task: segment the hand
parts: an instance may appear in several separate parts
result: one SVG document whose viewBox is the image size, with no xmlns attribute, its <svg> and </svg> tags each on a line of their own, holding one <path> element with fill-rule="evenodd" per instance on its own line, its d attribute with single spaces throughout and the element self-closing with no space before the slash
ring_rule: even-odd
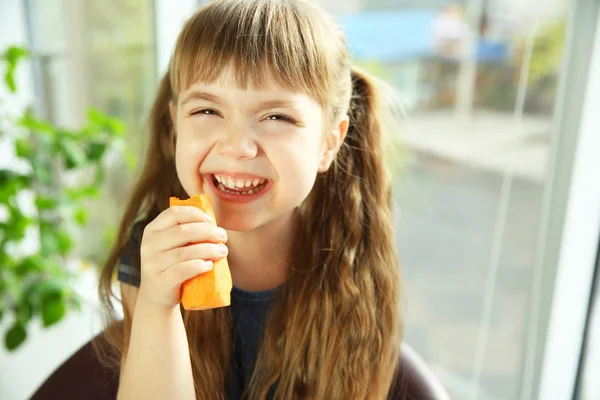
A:
<svg viewBox="0 0 600 400">
<path fill-rule="evenodd" d="M 223 258 L 227 255 L 228 250 L 224 243 L 227 239 L 225 230 L 214 225 L 208 216 L 198 208 L 189 206 L 175 206 L 165 210 L 144 229 L 141 244 L 141 275 L 140 296 L 157 305 L 172 308 L 180 303 L 180 289 L 183 282 L 200 274 L 210 271 L 213 267 L 213 262 Z"/>
</svg>

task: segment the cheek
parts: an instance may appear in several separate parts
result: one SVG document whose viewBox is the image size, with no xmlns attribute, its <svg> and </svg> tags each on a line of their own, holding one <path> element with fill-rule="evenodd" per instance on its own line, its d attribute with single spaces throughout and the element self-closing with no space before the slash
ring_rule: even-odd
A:
<svg viewBox="0 0 600 400">
<path fill-rule="evenodd" d="M 207 145 L 208 140 L 200 135 L 196 134 L 197 130 L 190 126 L 180 125 L 177 135 L 175 154 L 176 169 L 179 179 L 187 192 L 189 186 L 198 181 L 198 176 L 199 166 L 206 156 L 209 150 Z"/>
<path fill-rule="evenodd" d="M 320 155 L 320 142 L 309 136 L 310 140 L 301 139 L 290 141 L 273 152 L 269 157 L 278 175 L 281 196 L 293 198 L 295 202 L 301 202 L 310 192 L 314 184 L 319 167 Z"/>
<path fill-rule="evenodd" d="M 190 119 L 191 120 L 184 120 L 178 124 L 177 135 L 176 156 L 183 163 L 187 164 L 191 162 L 197 162 L 203 158 L 208 151 L 209 144 L 212 141 L 211 136 L 216 130 L 213 124 L 202 123 L 202 121 Z"/>
</svg>

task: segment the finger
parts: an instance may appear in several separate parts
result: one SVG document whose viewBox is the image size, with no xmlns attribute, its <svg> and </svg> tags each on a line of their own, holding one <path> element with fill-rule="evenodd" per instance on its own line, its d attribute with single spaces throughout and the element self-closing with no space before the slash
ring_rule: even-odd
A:
<svg viewBox="0 0 600 400">
<path fill-rule="evenodd" d="M 181 285 L 185 281 L 203 273 L 205 273 L 213 269 L 213 262 L 205 260 L 196 259 L 194 260 L 189 260 L 175 265 L 161 273 L 169 283 L 169 286 L 174 287 Z"/>
<path fill-rule="evenodd" d="M 201 243 L 175 248 L 159 254 L 156 265 L 166 266 L 159 268 L 158 272 L 161 272 L 177 264 L 191 260 L 197 259 L 217 261 L 227 256 L 228 252 L 227 246 L 223 244 L 205 243 Z"/>
<path fill-rule="evenodd" d="M 162 231 L 178 224 L 181 224 L 195 222 L 212 222 L 212 219 L 205 213 L 197 207 L 189 206 L 174 206 L 165 210 L 157 217 L 153 221 L 147 225 L 146 230 L 157 232 Z"/>
<path fill-rule="evenodd" d="M 224 243 L 227 239 L 227 235 L 225 230 L 212 224 L 204 222 L 196 222 L 194 223 L 179 224 L 157 233 L 151 240 L 157 244 L 153 247 L 159 251 L 164 251 L 191 244 L 208 242 L 213 243 Z"/>
</svg>

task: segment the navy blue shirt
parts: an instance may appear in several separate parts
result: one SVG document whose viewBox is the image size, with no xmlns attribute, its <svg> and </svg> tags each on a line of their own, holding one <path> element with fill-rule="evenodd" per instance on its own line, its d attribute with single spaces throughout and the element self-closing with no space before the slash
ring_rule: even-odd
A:
<svg viewBox="0 0 600 400">
<path fill-rule="evenodd" d="M 254 370 L 260 344 L 262 340 L 269 304 L 275 293 L 277 288 L 262 292 L 248 292 L 233 286 L 231 294 L 231 304 L 230 308 L 232 320 L 233 338 L 229 378 L 227 388 L 227 392 L 229 400 L 240 400 L 249 382 Z M 140 248 L 143 231 L 145 226 L 145 222 L 138 222 L 133 227 L 131 236 L 121 256 L 118 269 L 118 278 L 121 282 L 138 287 L 140 286 Z M 408 379 L 406 371 L 399 371 L 395 380 L 395 386 L 389 394 L 388 399 L 401 399 L 412 398 L 419 399 L 428 397 L 407 397 L 407 390 Z M 272 399 L 273 395 L 272 390 L 267 399 Z"/>
<path fill-rule="evenodd" d="M 231 293 L 231 312 L 232 318 L 233 342 L 230 379 L 228 387 L 229 399 L 241 399 L 243 392 L 248 385 L 254 369 L 260 344 L 263 336 L 270 300 L 273 296 L 276 289 L 260 292 L 247 292 L 234 286 Z"/>
<path fill-rule="evenodd" d="M 275 295 L 276 288 L 261 292 L 248 292 L 233 286 L 231 294 L 231 304 L 230 308 L 232 319 L 233 339 L 229 378 L 227 390 L 229 399 L 234 400 L 240 399 L 250 380 L 254 369 L 258 353 L 259 346 L 262 339 L 267 313 L 271 298 Z M 142 234 L 145 224 L 141 221 L 134 225 L 131 236 L 121 256 L 118 269 L 118 280 L 124 283 L 139 287 L 140 283 L 140 247 Z"/>
</svg>

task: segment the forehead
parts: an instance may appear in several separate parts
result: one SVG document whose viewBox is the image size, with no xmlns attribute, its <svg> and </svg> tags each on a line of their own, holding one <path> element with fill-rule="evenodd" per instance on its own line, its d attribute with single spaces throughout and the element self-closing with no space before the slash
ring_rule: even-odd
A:
<svg viewBox="0 0 600 400">
<path fill-rule="evenodd" d="M 207 92 L 219 96 L 229 96 L 233 95 L 241 100 L 244 96 L 250 100 L 254 99 L 259 100 L 274 99 L 295 103 L 304 104 L 308 102 L 318 104 L 317 100 L 312 97 L 308 92 L 293 88 L 282 86 L 271 71 L 267 68 L 262 68 L 262 79 L 249 81 L 247 85 L 240 85 L 233 67 L 229 64 L 214 80 L 199 79 L 186 89 L 179 94 L 178 99 L 179 102 L 184 101 L 194 93 L 203 92 Z"/>
<path fill-rule="evenodd" d="M 249 79 L 244 84 L 240 83 L 240 79 L 237 75 L 239 72 L 235 70 L 233 63 L 228 63 L 214 79 L 207 79 L 207 77 L 200 76 L 190 87 L 201 85 L 206 86 L 217 86 L 225 89 L 238 90 L 266 91 L 273 90 L 301 93 L 301 90 L 283 86 L 269 67 L 261 67 L 259 75 L 261 76 L 256 79 Z"/>
</svg>

